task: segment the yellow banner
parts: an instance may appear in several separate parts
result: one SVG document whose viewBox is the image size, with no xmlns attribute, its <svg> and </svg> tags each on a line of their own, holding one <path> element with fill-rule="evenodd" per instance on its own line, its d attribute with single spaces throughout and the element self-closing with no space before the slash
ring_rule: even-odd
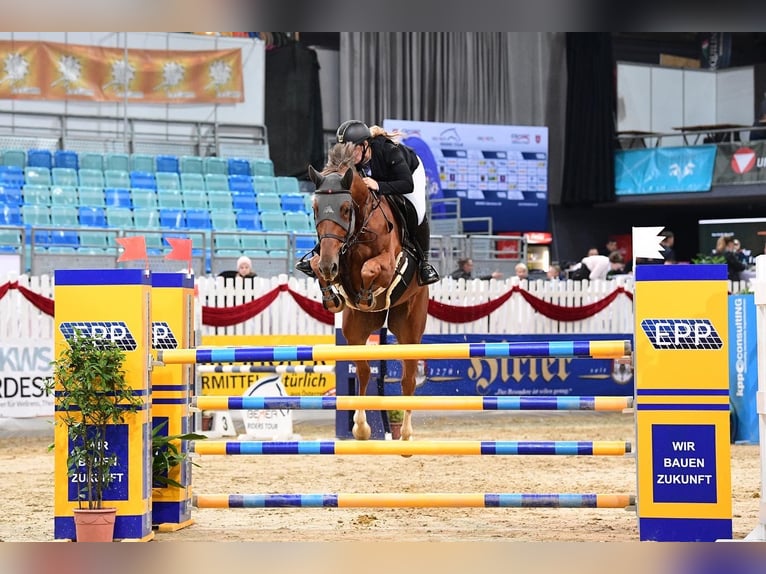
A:
<svg viewBox="0 0 766 574">
<path fill-rule="evenodd" d="M 210 51 L 171 51 L 111 48 L 43 42 L 26 42 L 0 41 L 0 57 L 4 65 L 0 85 L 0 99 L 45 99 L 54 100 L 69 99 L 99 101 L 161 103 L 235 103 L 244 101 L 241 49 Z"/>
</svg>

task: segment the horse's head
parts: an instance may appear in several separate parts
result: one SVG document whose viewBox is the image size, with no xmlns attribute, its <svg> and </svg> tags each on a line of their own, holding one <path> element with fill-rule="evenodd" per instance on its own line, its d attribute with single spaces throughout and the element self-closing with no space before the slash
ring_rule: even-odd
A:
<svg viewBox="0 0 766 574">
<path fill-rule="evenodd" d="M 325 281 L 332 282 L 337 276 L 339 269 L 339 258 L 341 253 L 347 249 L 350 236 L 354 233 L 356 222 L 356 212 L 351 190 L 355 174 L 353 167 L 349 167 L 342 176 L 337 172 L 328 173 L 324 175 L 317 172 L 309 165 L 309 175 L 316 187 L 313 202 L 313 206 L 316 228 L 320 244 L 320 254 L 319 271 Z"/>
</svg>

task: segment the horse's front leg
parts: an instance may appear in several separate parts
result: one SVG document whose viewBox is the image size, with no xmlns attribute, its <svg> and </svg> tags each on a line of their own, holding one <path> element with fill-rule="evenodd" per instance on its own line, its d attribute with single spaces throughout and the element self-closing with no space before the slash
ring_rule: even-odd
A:
<svg viewBox="0 0 766 574">
<path fill-rule="evenodd" d="M 355 439 L 360 440 L 368 440 L 371 435 L 371 428 L 367 422 L 365 410 L 356 410 L 353 417 L 354 423 L 352 433 Z M 356 361 L 356 374 L 359 386 L 358 396 L 365 396 L 368 383 L 370 378 L 371 371 L 368 361 Z"/>
<path fill-rule="evenodd" d="M 319 283 L 322 296 L 322 303 L 325 309 L 333 313 L 341 312 L 345 306 L 345 301 L 342 299 L 333 285 L 321 278 L 322 276 L 318 272 L 319 255 L 314 255 L 311 260 L 311 265 Z"/>
<path fill-rule="evenodd" d="M 358 305 L 361 310 L 369 309 L 374 305 L 373 288 L 376 282 L 380 285 L 385 286 L 389 285 L 391 280 L 391 266 L 389 262 L 390 257 L 386 254 L 382 254 L 366 261 L 361 268 L 361 288 L 359 292 L 359 298 Z"/>
<path fill-rule="evenodd" d="M 415 391 L 418 360 L 403 360 L 402 381 L 401 380 L 402 390 L 403 396 L 413 396 Z M 412 417 L 412 410 L 405 410 L 402 424 L 401 435 L 401 440 L 410 440 L 413 434 Z"/>
</svg>

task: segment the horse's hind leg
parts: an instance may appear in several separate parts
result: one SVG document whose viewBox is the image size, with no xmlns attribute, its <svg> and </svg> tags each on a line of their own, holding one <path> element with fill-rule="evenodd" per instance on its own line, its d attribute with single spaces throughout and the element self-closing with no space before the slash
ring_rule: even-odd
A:
<svg viewBox="0 0 766 574">
<path fill-rule="evenodd" d="M 415 391 L 416 383 L 416 376 L 418 360 L 402 360 L 403 368 L 401 386 L 402 384 L 402 394 L 406 396 L 413 396 Z M 401 440 L 410 440 L 413 434 L 412 419 L 412 410 L 405 410 L 401 430 Z"/>
</svg>

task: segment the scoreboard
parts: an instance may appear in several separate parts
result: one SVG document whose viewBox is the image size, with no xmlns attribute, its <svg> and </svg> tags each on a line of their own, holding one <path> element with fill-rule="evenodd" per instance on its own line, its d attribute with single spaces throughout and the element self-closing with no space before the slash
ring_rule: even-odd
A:
<svg viewBox="0 0 766 574">
<path fill-rule="evenodd" d="M 492 218 L 494 232 L 547 231 L 548 163 L 548 131 L 547 127 L 464 124 L 426 122 L 385 119 L 383 127 L 390 132 L 395 130 L 403 133 L 402 142 L 411 147 L 418 153 L 425 168 L 428 181 L 430 198 L 459 198 L 462 216 L 466 218 Z M 466 231 L 485 231 L 487 225 L 467 223 L 465 227 Z M 434 214 L 440 212 L 435 203 Z"/>
</svg>

